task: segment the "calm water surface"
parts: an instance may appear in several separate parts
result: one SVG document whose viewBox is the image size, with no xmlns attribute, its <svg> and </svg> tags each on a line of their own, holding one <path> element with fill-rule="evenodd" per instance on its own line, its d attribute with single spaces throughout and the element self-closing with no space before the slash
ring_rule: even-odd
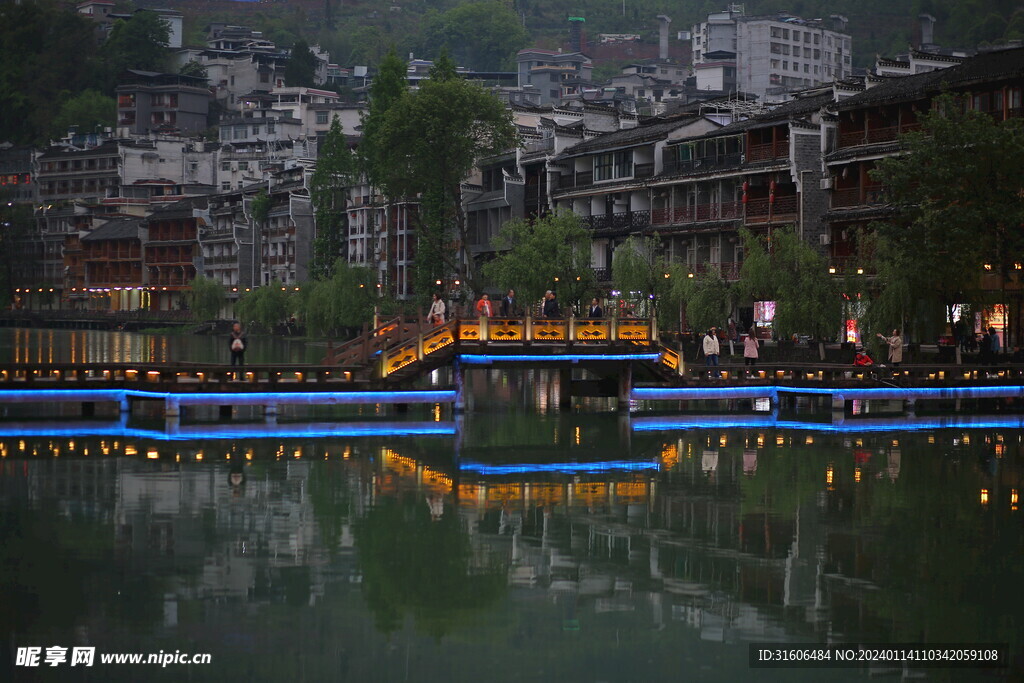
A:
<svg viewBox="0 0 1024 683">
<path fill-rule="evenodd" d="M 379 681 L 736 681 L 901 680 L 865 670 L 750 670 L 746 661 L 749 642 L 1002 642 L 1021 652 L 1023 531 L 1018 501 L 1024 464 L 1021 430 L 1001 427 L 874 432 L 764 427 L 636 431 L 637 420 L 604 413 L 596 401 L 562 414 L 551 406 L 552 388 L 546 375 L 483 373 L 473 377 L 474 410 L 456 422 L 447 410 L 428 408 L 400 415 L 370 408 L 336 426 L 361 428 L 363 436 L 313 435 L 307 424 L 323 415 L 283 415 L 277 432 L 241 417 L 229 424 L 199 413 L 171 440 L 160 422 L 136 415 L 130 423 L 10 414 L 0 422 L 0 626 L 9 646 L 93 645 L 100 652 L 209 652 L 212 665 L 14 668 L 10 648 L 0 656 L 0 680 Z M 122 360 L 208 360 L 222 349 L 211 340 L 102 333 L 0 330 L 0 353 Z M 929 669 L 928 680 L 1017 680 L 973 671 Z M 268 363 L 301 358 L 305 348 L 267 341 Z M 395 435 L 396 427 L 435 425 L 438 435 Z M 225 430 L 249 424 L 253 434 L 231 437 Z"/>
</svg>

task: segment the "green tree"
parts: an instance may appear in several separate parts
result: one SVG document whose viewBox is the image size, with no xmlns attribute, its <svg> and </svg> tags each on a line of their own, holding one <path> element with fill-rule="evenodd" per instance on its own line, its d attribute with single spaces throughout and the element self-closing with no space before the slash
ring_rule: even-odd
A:
<svg viewBox="0 0 1024 683">
<path fill-rule="evenodd" d="M 15 275 L 15 266 L 23 253 L 18 244 L 30 236 L 34 230 L 34 221 L 32 208 L 25 204 L 16 203 L 4 193 L 0 193 L 0 306 L 8 307 L 14 299 Z"/>
<path fill-rule="evenodd" d="M 235 307 L 236 317 L 246 323 L 254 323 L 265 329 L 270 330 L 287 319 L 293 311 L 293 303 L 291 295 L 279 280 L 274 279 L 268 286 L 255 288 L 241 297 Z"/>
<path fill-rule="evenodd" d="M 201 78 L 208 78 L 208 73 L 206 67 L 196 60 L 191 60 L 184 64 L 183 64 L 179 70 L 179 74 Z"/>
<path fill-rule="evenodd" d="M 772 231 L 770 247 L 762 238 L 746 230 L 741 232 L 745 258 L 740 273 L 739 291 L 743 294 L 758 300 L 774 300 L 776 304 L 774 327 L 781 336 L 787 337 L 793 334 L 808 334 L 818 339 L 832 339 L 840 329 L 842 312 L 842 300 L 836 282 L 830 277 L 826 260 L 796 234 L 791 226 Z"/>
<path fill-rule="evenodd" d="M 132 69 L 160 72 L 166 68 L 170 31 L 169 26 L 157 13 L 150 11 L 137 11 L 127 20 L 116 20 L 109 37 L 102 47 L 101 54 L 106 71 L 106 85 L 108 93 L 112 93 L 120 77 L 125 70 Z"/>
<path fill-rule="evenodd" d="M 217 317 L 226 300 L 226 292 L 224 286 L 217 281 L 199 274 L 190 284 L 187 296 L 188 304 L 194 320 L 198 322 L 210 320 Z"/>
<path fill-rule="evenodd" d="M 529 35 L 514 11 L 505 3 L 489 0 L 482 2 L 472 2 L 456 6 L 442 14 L 428 15 L 423 32 L 424 51 L 429 55 L 437 55 L 446 47 L 458 62 L 472 69 L 482 71 L 497 71 L 512 67 L 514 54 L 528 43 Z"/>
<path fill-rule="evenodd" d="M 430 76 L 416 92 L 408 92 L 389 107 L 374 142 L 374 153 L 380 155 L 374 169 L 377 184 L 389 198 L 423 195 L 425 203 L 416 227 L 418 239 L 417 261 L 424 262 L 424 256 L 464 280 L 474 293 L 480 290 L 476 265 L 466 251 L 469 240 L 468 228 L 463 205 L 461 185 L 478 159 L 513 148 L 518 138 L 510 111 L 492 94 L 458 76 L 453 61 L 443 53 L 431 69 Z M 417 270 L 418 291 L 425 293 L 428 282 Z"/>
<path fill-rule="evenodd" d="M 71 89 L 83 87 L 95 80 L 96 52 L 95 25 L 86 18 L 64 7 L 44 2 L 0 3 L 0 127 L 0 141 L 10 141 L 19 144 L 45 144 L 52 129 L 52 120 L 58 110 L 55 104 L 63 99 L 61 94 Z"/>
<path fill-rule="evenodd" d="M 580 224 L 578 216 L 571 212 L 554 213 L 532 221 L 516 220 L 506 222 L 493 240 L 499 255 L 483 266 L 482 273 L 489 282 L 500 290 L 515 289 L 521 302 L 538 302 L 546 290 L 556 290 L 566 303 L 576 303 L 594 287 L 594 275 L 591 266 L 591 234 Z"/>
<path fill-rule="evenodd" d="M 300 38 L 294 44 L 285 68 L 284 79 L 287 87 L 313 87 L 316 83 L 316 74 L 317 60 L 306 41 Z"/>
<path fill-rule="evenodd" d="M 899 282 L 907 299 L 935 303 L 950 314 L 953 304 L 982 302 L 983 273 L 990 272 L 1000 276 L 1003 284 L 1020 281 L 1017 266 L 1024 251 L 1024 205 L 1019 196 L 1024 183 L 1024 167 L 1018 161 L 1024 157 L 1024 121 L 1017 119 L 997 123 L 988 114 L 971 110 L 952 96 L 942 96 L 931 111 L 922 116 L 922 129 L 901 137 L 905 154 L 879 161 L 871 176 L 882 184 L 895 214 L 892 219 L 871 224 L 881 247 L 875 255 L 883 289 Z"/>
<path fill-rule="evenodd" d="M 336 336 L 345 328 L 356 328 L 372 320 L 375 306 L 380 302 L 375 272 L 368 268 L 351 266 L 342 259 L 338 259 L 329 278 L 308 283 L 302 289 L 300 314 L 308 329 L 314 334 Z"/>
<path fill-rule="evenodd" d="M 679 283 L 686 279 L 686 273 L 680 265 L 669 262 L 658 236 L 640 237 L 629 236 L 626 241 L 615 249 L 612 262 L 612 278 L 615 285 L 622 293 L 622 298 L 633 298 L 637 303 L 646 302 L 644 308 L 649 306 L 651 314 L 659 316 L 661 311 L 672 311 L 679 303 Z"/>
<path fill-rule="evenodd" d="M 388 188 L 384 187 L 388 172 L 387 166 L 389 155 L 386 146 L 385 126 L 389 112 L 408 92 L 408 83 L 405 63 L 391 50 L 384 58 L 370 87 L 368 110 L 362 118 L 362 139 L 358 149 L 361 167 L 372 185 L 379 187 L 387 192 Z"/>
<path fill-rule="evenodd" d="M 715 268 L 707 268 L 704 272 L 692 278 L 686 277 L 677 279 L 677 295 L 684 300 L 687 321 L 690 328 L 696 331 L 702 331 L 714 326 L 722 327 L 733 305 L 734 293 L 732 287 Z"/>
<path fill-rule="evenodd" d="M 78 94 L 63 101 L 58 112 L 53 121 L 51 135 L 55 139 L 65 136 L 72 126 L 76 126 L 81 133 L 92 133 L 99 127 L 113 127 L 116 123 L 116 101 L 111 97 L 106 96 L 95 90 L 87 89 Z"/>
<path fill-rule="evenodd" d="M 310 267 L 311 277 L 318 280 L 329 277 L 337 259 L 342 256 L 346 242 L 345 197 L 345 188 L 352 183 L 357 174 L 356 160 L 346 141 L 339 120 L 335 118 L 319 150 L 316 166 L 310 182 L 312 204 L 314 208 L 316 231 L 313 247 L 313 258 Z"/>
</svg>

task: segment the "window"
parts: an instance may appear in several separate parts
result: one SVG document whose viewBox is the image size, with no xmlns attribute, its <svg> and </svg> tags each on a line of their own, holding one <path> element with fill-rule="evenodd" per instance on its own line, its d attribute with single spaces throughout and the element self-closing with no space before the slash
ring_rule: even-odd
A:
<svg viewBox="0 0 1024 683">
<path fill-rule="evenodd" d="M 772 69 L 776 69 L 780 68 L 780 60 L 776 59 L 771 59 L 770 62 L 770 66 Z"/>
<path fill-rule="evenodd" d="M 221 170 L 225 172 L 230 172 L 231 170 L 231 166 L 230 162 L 221 162 Z"/>
<path fill-rule="evenodd" d="M 779 27 L 771 27 L 770 34 L 772 38 L 780 38 L 781 36 L 781 28 Z"/>
<path fill-rule="evenodd" d="M 594 175 L 593 177 L 595 181 L 606 180 L 612 178 L 613 164 L 613 154 L 609 153 L 596 156 L 594 163 Z"/>
<path fill-rule="evenodd" d="M 317 111 L 316 114 L 316 124 L 320 125 L 328 123 L 328 112 L 324 111 Z"/>
<path fill-rule="evenodd" d="M 782 63 L 782 69 L 784 70 L 788 70 L 789 68 L 789 64 L 788 60 L 784 60 Z"/>
<path fill-rule="evenodd" d="M 803 68 L 804 73 L 809 73 L 809 65 L 804 63 Z"/>
<path fill-rule="evenodd" d="M 614 167 L 614 174 L 616 178 L 629 177 L 633 176 L 633 154 L 631 150 L 615 152 Z"/>
<path fill-rule="evenodd" d="M 803 51 L 803 57 L 806 58 L 811 58 L 812 53 L 810 48 L 804 46 Z"/>
<path fill-rule="evenodd" d="M 267 134 L 274 134 L 276 129 L 275 123 L 271 121 L 268 121 L 266 125 L 266 130 Z"/>
<path fill-rule="evenodd" d="M 549 96 L 553 99 L 558 99 L 560 95 L 559 90 L 555 89 L 553 89 L 549 91 Z"/>
<path fill-rule="evenodd" d="M 801 32 L 797 30 L 793 30 L 792 35 L 792 37 L 794 41 L 799 42 L 801 37 Z"/>
<path fill-rule="evenodd" d="M 787 44 L 782 44 L 782 54 L 785 55 L 790 55 L 790 46 Z"/>
<path fill-rule="evenodd" d="M 814 45 L 819 45 L 820 43 L 820 35 L 815 33 L 813 41 Z"/>
<path fill-rule="evenodd" d="M 222 182 L 221 185 L 221 189 L 225 191 L 227 191 L 231 189 L 231 183 L 229 182 Z"/>
<path fill-rule="evenodd" d="M 551 83 L 557 83 L 559 80 L 558 74 L 554 73 L 550 73 L 552 74 L 549 74 L 549 79 Z"/>
<path fill-rule="evenodd" d="M 238 126 L 234 128 L 233 139 L 238 140 L 245 138 L 245 130 L 246 132 L 245 126 Z"/>
<path fill-rule="evenodd" d="M 816 60 L 820 60 L 821 56 L 821 52 L 820 49 L 814 49 L 813 52 L 813 58 Z"/>
<path fill-rule="evenodd" d="M 230 76 L 230 85 L 233 86 L 235 85 L 235 76 L 231 75 L 233 76 Z"/>
<path fill-rule="evenodd" d="M 784 28 L 783 30 L 782 28 L 782 38 L 786 40 L 790 39 L 789 38 L 789 29 Z"/>
<path fill-rule="evenodd" d="M 238 170 L 240 171 L 244 171 L 248 170 L 248 162 L 246 161 L 239 161 L 238 164 Z"/>
<path fill-rule="evenodd" d="M 268 83 L 270 79 L 269 76 L 270 76 L 268 72 L 260 72 L 259 77 L 260 84 L 261 83 Z"/>
<path fill-rule="evenodd" d="M 815 65 L 813 68 L 813 73 L 816 75 L 820 74 L 819 73 L 819 66 Z"/>
<path fill-rule="evenodd" d="M 255 135 L 259 135 L 260 131 L 260 126 L 258 125 L 253 125 L 252 128 L 252 134 Z"/>
</svg>

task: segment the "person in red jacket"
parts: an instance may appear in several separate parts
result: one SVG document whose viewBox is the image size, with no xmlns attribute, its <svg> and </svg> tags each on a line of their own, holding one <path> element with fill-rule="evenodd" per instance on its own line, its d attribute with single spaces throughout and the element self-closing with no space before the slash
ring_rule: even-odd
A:
<svg viewBox="0 0 1024 683">
<path fill-rule="evenodd" d="M 478 316 L 487 317 L 493 317 L 493 304 L 489 299 L 489 295 L 484 293 L 478 301 L 475 308 Z"/>
</svg>

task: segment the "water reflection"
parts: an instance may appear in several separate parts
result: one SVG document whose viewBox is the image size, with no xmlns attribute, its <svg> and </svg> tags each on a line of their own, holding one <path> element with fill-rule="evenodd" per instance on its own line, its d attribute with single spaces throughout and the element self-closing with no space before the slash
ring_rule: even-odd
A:
<svg viewBox="0 0 1024 683">
<path fill-rule="evenodd" d="M 225 335 L 190 334 L 186 329 L 180 334 L 148 334 L 108 330 L 77 330 L 18 328 L 0 328 L 0 356 L 17 363 L 161 363 L 173 362 L 227 363 L 229 359 Z M 251 363 L 317 363 L 323 357 L 326 346 L 277 336 L 257 336 L 252 338 L 245 360 Z"/>
<path fill-rule="evenodd" d="M 1022 528 L 1018 501 L 1023 479 L 1020 430 L 946 430 L 929 432 L 842 434 L 772 429 L 730 429 L 623 435 L 614 421 L 536 417 L 520 447 L 499 426 L 509 416 L 495 415 L 465 433 L 462 459 L 455 458 L 456 438 L 296 438 L 169 442 L 138 437 L 0 438 L 0 570 L 10 591 L 0 610 L 4 635 L 18 644 L 85 643 L 115 651 L 210 650 L 218 666 L 190 669 L 190 678 L 221 680 L 228 669 L 251 678 L 398 680 L 468 679 L 667 680 L 683 667 L 723 681 L 747 678 L 745 642 L 755 640 L 1008 642 L 1020 651 Z M 546 468 L 548 445 L 583 467 L 569 472 Z M 802 672 L 778 671 L 764 677 L 793 681 Z M 106 669 L 104 679 L 138 675 Z"/>
</svg>

